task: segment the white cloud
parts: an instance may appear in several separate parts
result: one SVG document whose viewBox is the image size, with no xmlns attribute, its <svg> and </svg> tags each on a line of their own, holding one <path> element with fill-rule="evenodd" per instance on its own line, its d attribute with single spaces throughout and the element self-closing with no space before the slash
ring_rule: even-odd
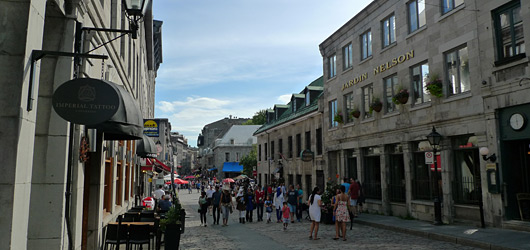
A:
<svg viewBox="0 0 530 250">
<path fill-rule="evenodd" d="M 282 95 L 278 97 L 278 102 L 279 100 L 282 104 L 286 104 L 289 103 L 291 98 L 292 94 L 285 94 L 287 95 Z"/>
</svg>

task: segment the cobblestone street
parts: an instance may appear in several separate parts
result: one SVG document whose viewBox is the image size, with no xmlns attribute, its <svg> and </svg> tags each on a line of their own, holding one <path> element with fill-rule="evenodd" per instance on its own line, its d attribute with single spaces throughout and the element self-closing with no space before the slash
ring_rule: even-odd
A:
<svg viewBox="0 0 530 250">
<path fill-rule="evenodd" d="M 354 224 L 353 230 L 347 230 L 347 241 L 333 240 L 334 234 L 334 226 L 321 224 L 319 232 L 320 240 L 308 240 L 310 222 L 306 220 L 301 223 L 290 224 L 287 231 L 283 231 L 282 224 L 278 223 L 253 222 L 239 225 L 236 211 L 230 215 L 229 226 L 212 225 L 212 216 L 208 216 L 208 227 L 200 227 L 200 220 L 198 212 L 198 193 L 189 194 L 185 191 L 180 191 L 179 197 L 187 213 L 185 233 L 181 237 L 180 249 L 347 249 L 466 249 L 476 249 L 476 248 L 409 235 L 358 224 Z M 256 212 L 253 217 L 256 221 Z"/>
</svg>

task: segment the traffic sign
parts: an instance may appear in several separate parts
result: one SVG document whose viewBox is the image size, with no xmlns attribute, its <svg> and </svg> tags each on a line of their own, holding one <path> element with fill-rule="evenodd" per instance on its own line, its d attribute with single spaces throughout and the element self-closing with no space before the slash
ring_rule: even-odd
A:
<svg viewBox="0 0 530 250">
<path fill-rule="evenodd" d="M 434 161 L 433 152 L 425 152 L 425 163 L 428 164 L 434 164 Z"/>
</svg>

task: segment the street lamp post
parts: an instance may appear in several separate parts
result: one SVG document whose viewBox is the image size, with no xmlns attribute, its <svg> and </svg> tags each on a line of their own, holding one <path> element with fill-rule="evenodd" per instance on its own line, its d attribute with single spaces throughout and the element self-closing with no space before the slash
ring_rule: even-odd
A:
<svg viewBox="0 0 530 250">
<path fill-rule="evenodd" d="M 437 146 L 439 145 L 442 138 L 442 135 L 437 132 L 436 131 L 435 127 L 433 125 L 432 131 L 427 137 L 428 140 L 433 149 L 434 160 L 435 184 L 435 192 L 436 194 L 434 198 L 434 206 L 435 218 L 434 225 L 442 225 L 443 223 L 441 217 L 441 206 L 440 191 L 439 182 L 440 180 L 438 171 L 437 158 Z"/>
</svg>

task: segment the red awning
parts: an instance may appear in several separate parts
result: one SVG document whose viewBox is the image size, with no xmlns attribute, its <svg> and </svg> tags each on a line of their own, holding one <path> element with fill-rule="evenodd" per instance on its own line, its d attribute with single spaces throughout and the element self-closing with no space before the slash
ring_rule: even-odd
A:
<svg viewBox="0 0 530 250">
<path fill-rule="evenodd" d="M 141 171 L 152 171 L 152 166 L 141 166 Z"/>
<path fill-rule="evenodd" d="M 161 167 L 162 165 L 163 170 L 170 172 L 171 172 L 171 171 L 170 167 L 166 166 L 165 164 L 158 160 L 159 159 L 154 158 L 154 159 L 158 165 L 159 164 Z"/>
</svg>

